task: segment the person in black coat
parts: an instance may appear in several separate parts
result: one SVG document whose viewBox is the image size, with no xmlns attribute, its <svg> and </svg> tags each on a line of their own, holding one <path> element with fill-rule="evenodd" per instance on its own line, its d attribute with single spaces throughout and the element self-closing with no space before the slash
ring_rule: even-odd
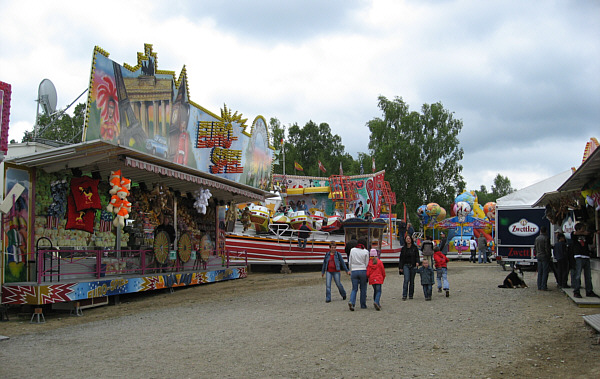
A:
<svg viewBox="0 0 600 379">
<path fill-rule="evenodd" d="M 416 271 L 419 261 L 419 251 L 413 240 L 412 236 L 408 235 L 405 238 L 405 244 L 401 251 L 399 259 L 399 273 L 404 276 L 402 301 L 407 299 L 407 297 L 412 300 L 414 293 L 414 282 Z"/>
</svg>

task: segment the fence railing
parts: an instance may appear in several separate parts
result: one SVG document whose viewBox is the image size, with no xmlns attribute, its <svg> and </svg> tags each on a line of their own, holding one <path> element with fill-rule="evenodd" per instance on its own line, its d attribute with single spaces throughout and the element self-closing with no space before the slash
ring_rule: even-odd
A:
<svg viewBox="0 0 600 379">
<path fill-rule="evenodd" d="M 247 265 L 247 256 L 245 251 L 235 252 L 226 250 L 220 255 L 213 250 L 207 259 L 203 259 L 198 252 L 196 258 L 184 262 L 178 258 L 172 260 L 168 259 L 163 264 L 157 261 L 152 250 L 143 249 L 139 250 L 126 250 L 104 249 L 100 250 L 70 249 L 63 249 L 49 248 L 36 251 L 36 279 L 38 284 L 49 281 L 98 279 L 105 277 L 125 275 L 141 275 L 157 273 L 173 273 L 197 270 L 215 270 L 221 268 L 227 268 L 231 266 L 242 266 Z"/>
</svg>

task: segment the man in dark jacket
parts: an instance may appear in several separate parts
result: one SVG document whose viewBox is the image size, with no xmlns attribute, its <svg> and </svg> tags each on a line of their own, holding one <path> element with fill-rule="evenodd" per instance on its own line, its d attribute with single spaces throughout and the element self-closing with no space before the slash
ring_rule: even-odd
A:
<svg viewBox="0 0 600 379">
<path fill-rule="evenodd" d="M 303 221 L 302 225 L 299 229 L 298 238 L 298 247 L 301 249 L 305 249 L 307 240 L 309 238 L 310 234 L 310 230 L 308 226 L 306 225 L 306 221 Z"/>
<path fill-rule="evenodd" d="M 547 234 L 547 226 L 542 226 L 540 230 L 540 235 L 536 238 L 534 243 L 535 247 L 536 256 L 538 264 L 538 273 L 537 282 L 538 290 L 544 291 L 548 291 L 547 285 L 548 273 L 549 275 L 550 262 L 552 258 L 551 253 L 551 248 L 550 241 Z"/>
</svg>

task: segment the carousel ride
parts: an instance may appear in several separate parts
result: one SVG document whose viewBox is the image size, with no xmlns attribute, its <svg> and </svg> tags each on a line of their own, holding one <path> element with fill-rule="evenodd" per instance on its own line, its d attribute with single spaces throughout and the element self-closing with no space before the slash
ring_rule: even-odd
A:
<svg viewBox="0 0 600 379">
<path fill-rule="evenodd" d="M 478 238 L 483 235 L 488 243 L 488 247 L 493 251 L 494 246 L 493 237 L 493 228 L 495 220 L 495 202 L 488 202 L 483 206 L 478 203 L 477 197 L 474 191 L 466 191 L 456 197 L 451 209 L 451 217 L 446 218 L 446 210 L 435 203 L 420 206 L 417 210 L 417 214 L 425 233 L 432 236 L 439 243 L 439 234 L 442 230 L 447 232 L 447 244 L 444 252 L 449 256 L 461 257 L 463 253 L 469 252 L 469 242 L 471 237 Z"/>
</svg>

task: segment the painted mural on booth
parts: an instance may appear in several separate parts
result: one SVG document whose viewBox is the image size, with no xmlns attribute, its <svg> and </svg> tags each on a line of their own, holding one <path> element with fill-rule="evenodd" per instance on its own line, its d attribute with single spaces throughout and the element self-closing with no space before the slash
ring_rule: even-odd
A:
<svg viewBox="0 0 600 379">
<path fill-rule="evenodd" d="M 177 80 L 174 71 L 157 70 L 157 53 L 152 51 L 152 45 L 145 44 L 144 54 L 138 52 L 138 64 L 133 67 L 126 64 L 122 66 L 108 58 L 108 53 L 99 48 L 95 48 L 90 84 L 84 141 L 100 139 L 125 146 L 179 164 L 217 175 L 262 189 L 269 189 L 271 185 L 271 165 L 274 149 L 270 144 L 267 124 L 263 116 L 256 116 L 251 125 L 247 124 L 248 119 L 224 106 L 219 116 L 192 102 L 189 97 L 186 68 L 182 70 Z"/>
<path fill-rule="evenodd" d="M 354 201 L 347 204 L 346 213 L 353 213 L 359 217 L 364 217 L 368 211 L 373 214 L 374 207 L 381 207 L 382 201 L 382 197 L 381 190 L 377 187 L 376 182 L 384 180 L 383 172 L 371 175 L 351 176 L 347 178 L 355 185 L 358 198 Z M 289 190 L 286 199 L 286 203 L 295 209 L 298 202 L 304 201 L 311 213 L 316 210 L 324 212 L 326 215 L 343 214 L 343 203 L 332 201 L 328 189 L 327 193 L 311 193 L 311 190 L 296 194 Z M 330 182 L 328 177 L 322 177 L 285 176 L 277 174 L 274 177 L 274 183 L 287 189 L 300 188 L 329 187 Z"/>
<path fill-rule="evenodd" d="M 234 267 L 211 271 L 180 273 L 169 273 L 139 277 L 110 279 L 58 284 L 46 284 L 38 286 L 32 285 L 10 285 L 2 287 L 3 302 L 7 304 L 48 304 L 81 300 L 109 296 L 188 286 L 243 278 L 247 277 L 246 267 Z"/>
</svg>

